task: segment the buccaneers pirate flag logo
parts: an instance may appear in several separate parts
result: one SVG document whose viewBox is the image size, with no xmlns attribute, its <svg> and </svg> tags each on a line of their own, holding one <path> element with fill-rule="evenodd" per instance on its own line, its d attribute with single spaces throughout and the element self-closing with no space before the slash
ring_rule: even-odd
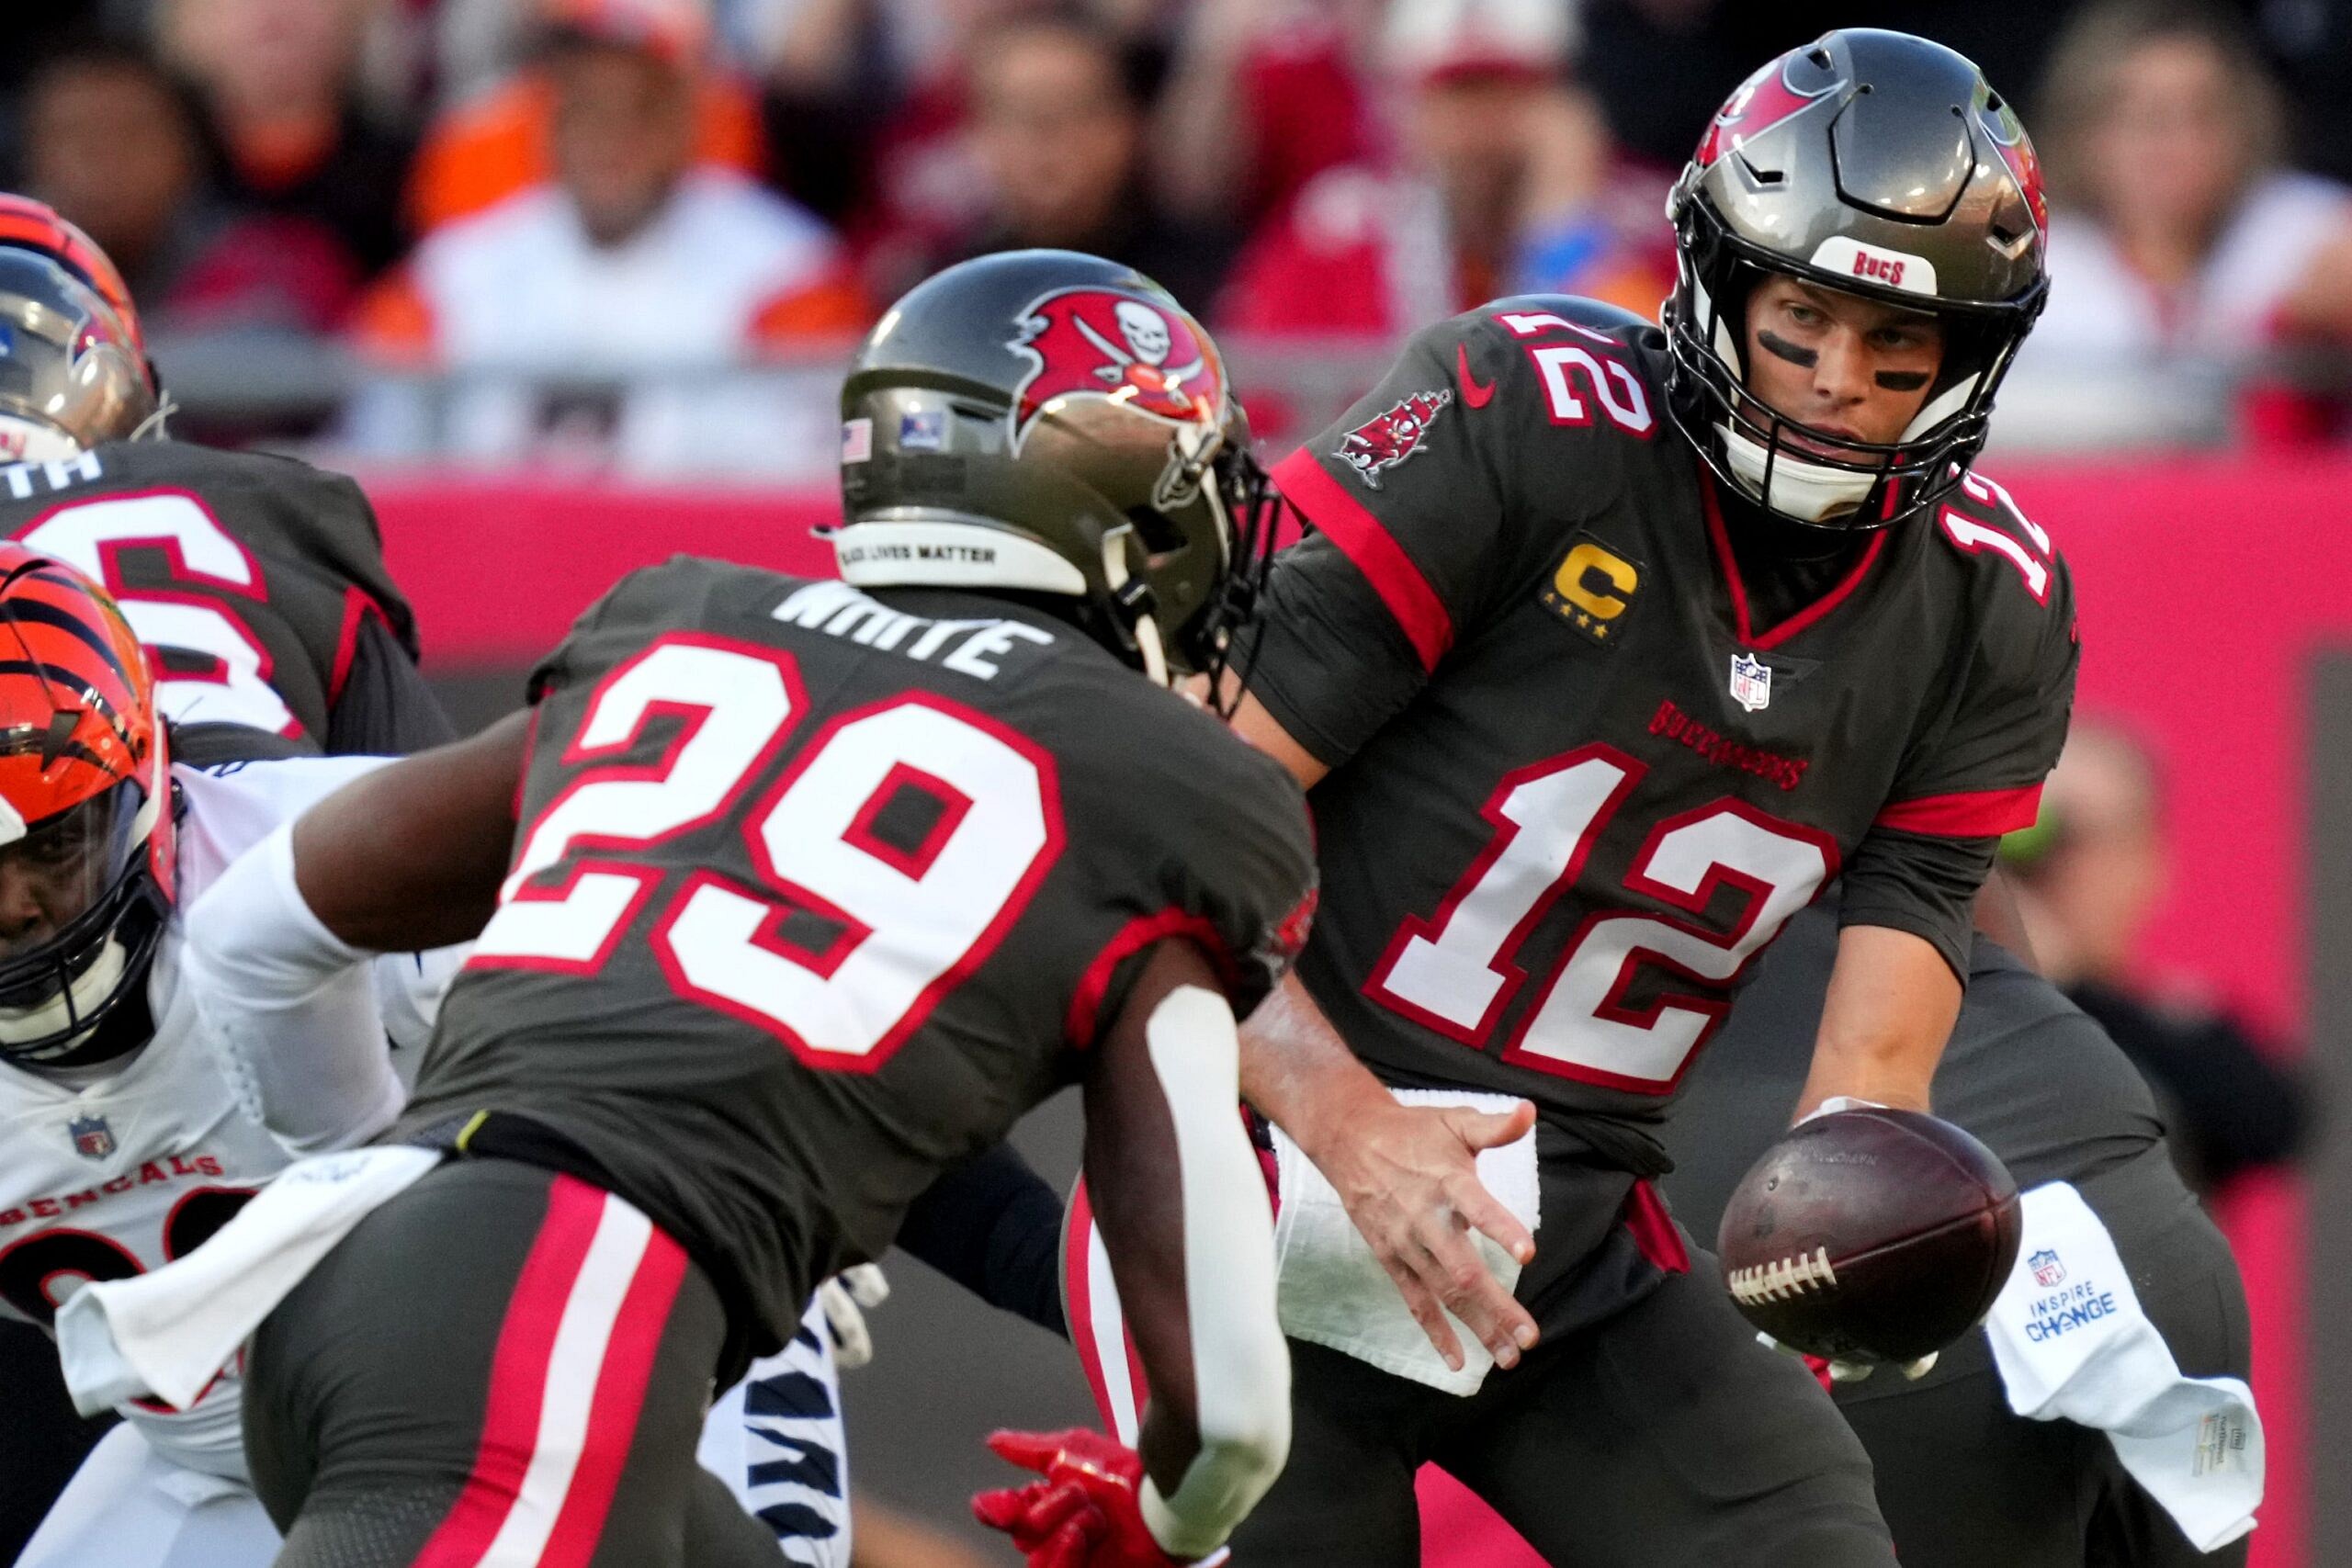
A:
<svg viewBox="0 0 2352 1568">
<path fill-rule="evenodd" d="M 1379 490 L 1381 472 L 1405 461 L 1421 448 L 1423 439 L 1437 415 L 1453 400 L 1451 388 L 1412 394 L 1346 434 L 1333 453 L 1351 467 L 1368 488 Z"/>
<path fill-rule="evenodd" d="M 1011 346 L 1029 358 L 1033 367 L 1016 389 L 1011 414 L 1011 449 L 1015 456 L 1038 415 L 1073 398 L 1100 398 L 1174 424 L 1222 425 L 1227 395 L 1221 365 L 1203 336 L 1184 313 L 1112 289 L 1081 286 L 1046 294 L 1020 313 Z"/>
</svg>

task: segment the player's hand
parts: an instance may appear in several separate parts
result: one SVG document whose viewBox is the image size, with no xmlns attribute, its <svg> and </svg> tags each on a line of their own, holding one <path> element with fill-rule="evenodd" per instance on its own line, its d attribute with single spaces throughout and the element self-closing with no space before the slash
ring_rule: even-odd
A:
<svg viewBox="0 0 2352 1568">
<path fill-rule="evenodd" d="M 1534 1240 L 1523 1224 L 1478 1180 L 1476 1161 L 1478 1151 L 1508 1145 L 1529 1134 L 1534 1108 L 1523 1100 L 1507 1113 L 1399 1104 L 1382 1096 L 1351 1118 L 1345 1133 L 1309 1151 L 1441 1357 L 1454 1370 L 1463 1366 L 1462 1348 L 1444 1313 L 1466 1325 L 1502 1368 L 1512 1367 L 1539 1337 L 1534 1319 L 1488 1268 L 1472 1240 L 1472 1232 L 1483 1233 L 1523 1265 L 1533 1257 Z"/>
<path fill-rule="evenodd" d="M 983 1524 L 1009 1534 L 1032 1568 L 1178 1568 L 1180 1562 L 1162 1550 L 1149 1533 L 1139 1507 L 1143 1469 L 1138 1454 L 1103 1435 L 1082 1428 L 1053 1433 L 997 1431 L 987 1441 L 992 1452 L 1044 1478 L 1023 1486 L 978 1494 L 973 1500 L 974 1514 Z M 1230 1554 L 1221 1550 L 1199 1562 L 1204 1565 L 1225 1562 Z"/>
<path fill-rule="evenodd" d="M 873 1359 L 874 1346 L 864 1318 L 864 1310 L 879 1306 L 889 1295 L 889 1287 L 880 1269 L 872 1263 L 852 1266 L 820 1284 L 817 1292 L 834 1346 L 834 1359 L 839 1368 L 853 1369 L 867 1365 Z"/>
</svg>

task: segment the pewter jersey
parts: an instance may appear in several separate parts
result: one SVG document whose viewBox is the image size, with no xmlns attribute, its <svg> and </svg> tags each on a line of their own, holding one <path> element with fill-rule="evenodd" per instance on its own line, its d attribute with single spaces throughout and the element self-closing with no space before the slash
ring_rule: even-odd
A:
<svg viewBox="0 0 2352 1568">
<path fill-rule="evenodd" d="M 1842 876 L 1845 920 L 1894 926 L 1931 941 L 1963 975 L 1969 904 L 1998 833 L 2026 824 L 2065 732 L 2076 659 L 2069 581 L 2049 541 L 1993 483 L 1973 474 L 1929 513 L 1853 539 L 1773 523 L 1716 486 L 1666 414 L 1664 336 L 1655 325 L 1594 302 L 1547 297 L 1502 300 L 1419 333 L 1383 386 L 1275 471 L 1277 484 L 1317 530 L 1278 561 L 1248 683 L 1279 724 L 1333 771 L 1312 791 L 1325 894 L 1301 977 L 1358 1055 L 1392 1082 L 1476 1087 L 1526 1096 L 1603 1163 L 1647 1175 L 1666 1165 L 1655 1132 L 1753 960 L 1793 913 Z"/>
<path fill-rule="evenodd" d="M 788 1338 L 816 1282 L 888 1247 L 908 1204 L 947 1168 L 994 1145 L 1023 1111 L 1070 1080 L 1156 942 L 1194 941 L 1220 965 L 1238 1013 L 1247 1013 L 1284 969 L 1307 919 L 1314 865 L 1304 803 L 1289 774 L 1196 707 L 1145 681 L 1069 625 L 1004 601 L 945 591 L 858 589 L 686 558 L 628 577 L 583 618 L 535 677 L 537 719 L 505 897 L 452 990 L 399 1134 L 423 1137 L 493 1111 L 555 1134 L 566 1164 L 631 1201 L 676 1237 L 742 1308 L 754 1341 Z"/>
<path fill-rule="evenodd" d="M 353 480 L 288 458 L 169 441 L 108 442 L 74 459 L 0 467 L 0 534 L 63 560 L 106 585 L 156 661 L 158 709 L 178 727 L 228 723 L 266 731 L 331 754 L 401 754 L 453 738 L 415 669 L 417 639 L 411 611 L 387 572 L 376 517 Z"/>
<path fill-rule="evenodd" d="M 277 826 L 384 760 L 294 758 L 202 771 L 178 766 L 173 775 L 187 806 L 178 824 L 177 899 L 156 948 L 144 998 L 153 1026 L 150 1042 L 125 1061 L 68 1073 L 38 1074 L 0 1063 L 0 1309 L 48 1327 L 62 1300 L 83 1280 L 129 1278 L 184 1255 L 209 1236 L 289 1159 L 235 1090 L 198 1025 L 194 996 L 179 982 L 183 913 L 234 858 Z M 122 1410 L 167 1460 L 207 1472 L 241 1478 L 243 1463 L 234 1378 L 225 1375 L 185 1413 L 141 1404 Z M 409 1015 L 430 1022 L 435 979 L 406 954 L 379 959 L 379 992 L 415 990 Z"/>
</svg>

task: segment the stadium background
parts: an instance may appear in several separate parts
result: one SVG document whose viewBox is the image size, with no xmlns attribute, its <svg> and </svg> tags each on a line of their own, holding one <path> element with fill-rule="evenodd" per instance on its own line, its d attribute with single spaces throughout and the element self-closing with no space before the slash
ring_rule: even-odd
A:
<svg viewBox="0 0 2352 1568">
<path fill-rule="evenodd" d="M 1708 113 L 1756 62 L 1829 25 L 1898 25 L 1962 48 L 2024 105 L 2053 189 L 2053 305 L 2003 400 L 1990 466 L 2073 562 L 2083 612 L 2082 714 L 2128 729 L 2155 758 L 2168 878 L 2131 956 L 2132 989 L 2227 1019 L 2326 1101 L 2352 1014 L 2352 2 L 1756 4 L 1749 0 L 51 0 L 17 10 L 0 74 L 0 170 L 94 231 L 130 273 L 187 435 L 291 449 L 361 474 L 424 633 L 427 667 L 469 727 L 516 703 L 527 664 L 621 571 L 683 549 L 822 571 L 839 355 L 889 294 L 930 266 L 1007 243 L 1068 243 L 1114 254 L 1160 276 L 1218 331 L 1261 436 L 1295 441 L 1369 382 L 1403 332 L 1495 293 L 1593 292 L 1647 310 L 1671 274 L 1658 200 Z M 2261 1568 L 2352 1562 L 2352 1466 L 2308 1461 L 2352 1443 L 2352 1358 L 2326 1329 L 2352 1313 L 2352 1145 L 2324 1118 L 2294 1163 L 2243 1170 L 2211 1192 L 2247 1272 L 2273 1479 L 2254 1555 Z M 1082 1418 L 1083 1386 L 1059 1342 L 971 1304 L 903 1259 L 874 1323 L 878 1361 L 847 1380 L 855 1478 L 876 1495 L 950 1528 L 993 1470 L 976 1439 L 988 1426 Z M 1050 1179 L 1068 1175 L 1073 1116 L 1058 1105 L 1023 1135 Z"/>
</svg>

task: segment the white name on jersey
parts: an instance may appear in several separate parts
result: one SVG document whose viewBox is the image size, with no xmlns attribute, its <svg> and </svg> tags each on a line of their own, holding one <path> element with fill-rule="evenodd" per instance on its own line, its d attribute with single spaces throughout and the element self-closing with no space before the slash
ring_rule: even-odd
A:
<svg viewBox="0 0 2352 1568">
<path fill-rule="evenodd" d="M 892 610 L 845 582 L 827 581 L 809 583 L 793 593 L 771 613 L 774 619 L 924 662 L 930 662 L 983 681 L 993 680 L 1001 671 L 989 660 L 1023 644 L 1047 646 L 1056 640 L 1051 633 L 1013 619 L 933 620 Z"/>
</svg>

